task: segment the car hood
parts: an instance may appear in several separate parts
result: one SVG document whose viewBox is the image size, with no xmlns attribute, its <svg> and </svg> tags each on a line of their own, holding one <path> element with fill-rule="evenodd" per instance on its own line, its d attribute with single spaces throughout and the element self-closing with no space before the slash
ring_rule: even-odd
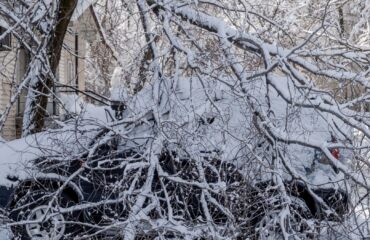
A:
<svg viewBox="0 0 370 240">
<path fill-rule="evenodd" d="M 0 185 L 8 187 L 14 185 L 14 181 L 32 178 L 42 175 L 38 168 L 34 164 L 34 160 L 47 156 L 61 156 L 67 159 L 81 152 L 81 151 L 91 140 L 96 133 L 95 126 L 83 126 L 85 127 L 76 133 L 75 128 L 65 127 L 61 129 L 48 131 L 36 134 L 30 135 L 24 138 L 8 142 L 0 143 Z"/>
<path fill-rule="evenodd" d="M 33 138 L 24 138 L 13 141 L 0 144 L 0 185 L 9 187 L 13 182 L 10 180 L 19 179 L 23 179 L 31 176 L 37 171 L 32 165 L 32 160 L 38 157 L 41 153 L 40 149 L 34 146 L 35 141 L 31 141 Z"/>
</svg>

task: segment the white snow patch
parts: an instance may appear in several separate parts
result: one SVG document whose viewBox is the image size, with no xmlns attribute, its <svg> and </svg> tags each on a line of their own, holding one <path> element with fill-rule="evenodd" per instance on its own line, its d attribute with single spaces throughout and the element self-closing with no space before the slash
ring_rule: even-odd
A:
<svg viewBox="0 0 370 240">
<path fill-rule="evenodd" d="M 111 90 L 110 88 L 111 94 L 111 98 L 112 100 L 127 101 L 129 96 L 125 88 L 122 87 L 122 82 L 121 82 L 123 75 L 123 71 L 121 67 L 116 67 L 112 75 L 111 82 Z"/>
<path fill-rule="evenodd" d="M 0 27 L 7 28 L 10 26 L 1 18 L 0 19 Z"/>
<path fill-rule="evenodd" d="M 106 123 L 112 120 L 107 116 L 107 111 L 109 111 L 113 116 L 114 114 L 110 107 L 104 106 L 97 106 L 93 104 L 89 103 L 86 103 L 81 97 L 74 94 L 62 94 L 60 98 L 63 103 L 64 107 L 64 109 L 67 113 L 72 114 L 81 115 L 83 118 L 97 120 L 99 124 L 100 123 Z"/>
<path fill-rule="evenodd" d="M 79 0 L 76 7 L 74 12 L 71 18 L 72 21 L 76 21 L 95 1 L 96 3 L 96 0 Z"/>
<path fill-rule="evenodd" d="M 10 240 L 12 238 L 12 234 L 10 230 L 2 228 L 1 227 L 0 225 L 0 239 L 3 240 Z"/>
</svg>

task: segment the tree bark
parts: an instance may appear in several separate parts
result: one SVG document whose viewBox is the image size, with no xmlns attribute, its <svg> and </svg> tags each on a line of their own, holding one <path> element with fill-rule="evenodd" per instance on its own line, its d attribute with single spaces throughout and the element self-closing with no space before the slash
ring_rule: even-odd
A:
<svg viewBox="0 0 370 240">
<path fill-rule="evenodd" d="M 37 80 L 36 84 L 29 86 L 28 96 L 33 96 L 28 99 L 30 102 L 26 108 L 24 113 L 22 135 L 23 137 L 43 130 L 47 114 L 46 107 L 47 109 L 48 97 L 52 88 L 53 90 L 54 81 L 51 76 L 55 76 L 57 68 L 59 64 L 64 39 L 69 23 L 77 4 L 77 0 L 60 0 L 59 10 L 56 18 L 54 21 L 55 27 L 52 33 L 47 44 L 47 51 L 51 74 L 46 75 Z"/>
</svg>

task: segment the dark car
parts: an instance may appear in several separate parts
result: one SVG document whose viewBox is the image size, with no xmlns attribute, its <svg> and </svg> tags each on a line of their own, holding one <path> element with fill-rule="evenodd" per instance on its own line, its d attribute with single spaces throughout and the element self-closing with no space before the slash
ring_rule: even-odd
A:
<svg viewBox="0 0 370 240">
<path fill-rule="evenodd" d="M 119 229 L 111 227 L 113 222 L 127 220 L 130 208 L 136 200 L 125 195 L 135 181 L 135 188 L 145 183 L 148 172 L 143 170 L 140 175 L 135 175 L 134 166 L 145 165 L 145 161 L 142 149 L 129 147 L 122 150 L 115 140 L 98 146 L 93 153 L 83 155 L 81 158 L 66 161 L 57 156 L 42 157 L 33 160 L 33 164 L 40 172 L 28 178 L 20 179 L 14 176 L 8 175 L 7 181 L 13 182 L 13 187 L 0 186 L 0 202 L 5 208 L 9 222 L 13 222 L 12 228 L 13 234 L 21 239 L 70 239 L 75 236 L 82 233 L 86 235 L 97 236 L 103 234 L 107 239 L 109 235 L 114 239 L 119 239 Z M 208 183 L 217 183 L 221 180 L 227 183 L 226 195 L 214 193 L 214 198 L 221 203 L 228 205 L 234 214 L 244 214 L 248 221 L 242 224 L 246 235 L 252 236 L 263 222 L 266 209 L 273 209 L 278 202 L 270 203 L 266 200 L 275 195 L 272 181 L 266 181 L 255 184 L 248 184 L 234 165 L 212 158 L 204 157 L 205 176 Z M 299 215 L 309 219 L 341 221 L 343 216 L 348 212 L 348 198 L 345 191 L 328 188 L 308 188 L 302 181 L 284 181 L 291 199 L 295 199 L 291 205 Z M 165 209 L 167 204 L 163 199 L 165 194 L 176 195 L 177 199 L 172 210 L 176 215 L 182 215 L 184 219 L 191 221 L 198 221 L 205 218 L 204 213 L 201 209 L 201 190 L 199 186 L 189 186 L 171 182 L 168 178 L 161 178 L 157 169 L 154 173 L 155 180 L 151 188 L 157 195 L 161 205 Z M 174 152 L 166 151 L 161 154 L 159 161 L 162 170 L 170 175 L 190 180 L 197 179 L 195 162 Z M 214 205 L 209 211 L 215 222 L 221 224 L 226 222 L 229 218 Z M 221 175 L 214 174 L 214 168 L 220 169 Z M 161 184 L 165 184 L 168 192 L 164 193 Z M 327 209 L 335 209 L 331 214 L 327 214 Z M 237 193 L 238 198 L 228 196 Z M 315 196 L 323 199 L 324 203 L 320 202 Z M 151 237 L 145 238 L 146 232 L 141 239 L 152 239 Z"/>
<path fill-rule="evenodd" d="M 0 186 L 0 202 L 7 212 L 9 220 L 15 222 L 33 221 L 39 223 L 14 225 L 12 228 L 13 234 L 21 239 L 70 239 L 75 235 L 82 232 L 88 232 L 92 229 L 83 224 L 89 224 L 103 227 L 109 223 L 108 219 L 122 217 L 117 211 L 122 211 L 122 205 L 119 196 L 123 187 L 115 188 L 111 186 L 118 182 L 124 171 L 122 160 L 129 158 L 134 160 L 137 154 L 125 152 L 117 153 L 106 145 L 100 147 L 87 162 L 87 156 L 77 159 L 63 161 L 56 156 L 36 158 L 33 162 L 34 167 L 41 170 L 35 174 L 31 174 L 28 178 L 19 178 L 15 175 L 9 175 L 7 180 L 14 183 L 10 186 Z M 78 205 L 80 209 L 70 209 Z M 72 220 L 74 223 L 65 223 Z"/>
</svg>

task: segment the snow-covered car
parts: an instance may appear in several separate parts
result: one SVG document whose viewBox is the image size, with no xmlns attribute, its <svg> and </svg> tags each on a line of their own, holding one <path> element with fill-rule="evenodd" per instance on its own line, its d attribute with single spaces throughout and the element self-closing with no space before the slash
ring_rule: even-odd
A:
<svg viewBox="0 0 370 240">
<path fill-rule="evenodd" d="M 188 235 L 193 239 L 207 238 L 210 227 L 214 225 L 221 236 L 227 236 L 232 239 L 241 239 L 261 235 L 259 229 L 276 224 L 273 215 L 283 211 L 296 225 L 292 227 L 296 233 L 314 232 L 316 221 L 341 221 L 349 209 L 349 198 L 343 184 L 344 177 L 342 173 L 336 174 L 330 166 L 320 166 L 308 175 L 304 168 L 312 165 L 313 153 L 312 148 L 305 148 L 297 144 L 285 144 L 285 164 L 273 166 L 273 149 L 267 139 L 260 134 L 256 124 L 255 113 L 245 106 L 245 99 L 219 91 L 211 101 L 202 86 L 197 91 L 194 78 L 190 87 L 182 81 L 175 94 L 156 96 L 149 87 L 131 99 L 117 122 L 100 124 L 88 119 L 82 123 L 79 117 L 76 124 L 1 145 L 0 152 L 6 160 L 1 162 L 0 185 L 8 187 L 1 196 L 7 196 L 2 201 L 7 203 L 6 210 L 13 233 L 23 239 L 39 238 L 54 239 L 70 239 L 79 233 L 92 238 L 98 234 L 113 235 L 113 240 L 123 236 L 134 236 L 138 239 L 154 239 L 158 237 L 169 239 L 181 239 Z M 271 103 L 275 105 L 276 124 L 289 120 L 292 135 L 302 136 L 308 139 L 322 139 L 331 135 L 320 115 L 309 109 L 301 113 L 308 120 L 279 118 L 279 111 L 285 111 L 286 106 L 277 100 Z M 32 145 L 26 152 L 22 147 Z"/>
<path fill-rule="evenodd" d="M 60 156 L 38 157 L 36 150 L 29 156 L 24 156 L 32 165 L 25 166 L 22 161 L 2 165 L 2 172 L 0 181 L 1 203 L 8 213 L 9 222 L 17 222 L 22 224 L 12 226 L 13 233 L 21 239 L 68 239 L 82 232 L 93 235 L 100 230 L 106 228 L 105 233 L 117 240 L 119 233 L 119 228 L 112 227 L 115 221 L 128 219 L 130 206 L 135 200 L 125 195 L 132 186 L 134 175 L 129 173 L 142 165 L 143 150 L 131 143 L 114 138 L 115 140 L 101 144 L 90 154 L 86 154 L 80 158 L 65 160 Z M 224 204 L 229 205 L 231 210 L 249 220 L 243 223 L 246 235 L 251 236 L 255 233 L 255 229 L 264 223 L 266 215 L 265 210 L 279 208 L 281 199 L 271 202 L 275 190 L 270 182 L 258 182 L 253 185 L 247 183 L 234 164 L 211 158 L 209 153 L 204 153 L 203 162 L 205 169 L 205 177 L 208 184 L 219 185 L 222 190 L 213 192 L 213 197 Z M 176 206 L 171 210 L 178 215 L 184 214 L 183 218 L 189 221 L 200 221 L 206 217 L 201 207 L 201 192 L 202 186 L 196 184 L 189 186 L 180 182 L 170 182 L 171 178 L 186 179 L 190 181 L 198 179 L 195 162 L 188 159 L 179 152 L 161 152 L 158 165 L 162 168 L 154 171 L 154 176 L 157 180 L 151 187 L 158 197 L 161 206 L 165 209 L 165 194 L 178 196 Z M 296 215 L 313 221 L 325 219 L 339 222 L 348 210 L 348 198 L 346 193 L 340 189 L 312 187 L 313 191 L 325 201 L 324 203 L 314 199 L 307 188 L 302 182 L 288 180 L 283 183 L 294 201 L 292 205 Z M 224 224 L 227 220 L 226 213 L 214 206 L 210 208 L 210 213 L 218 224 Z M 2 153 L 14 153 L 15 147 L 25 145 L 25 141 L 17 140 L 2 146 Z M 140 176 L 136 176 L 136 185 L 144 185 L 149 173 L 143 170 Z M 106 131 L 98 134 L 94 141 L 105 136 L 110 132 Z M 167 179 L 158 178 L 165 172 L 171 175 Z M 24 169 L 22 174 L 16 174 L 15 167 Z M 161 184 L 167 185 L 167 193 L 163 192 Z M 326 214 L 326 209 L 335 209 L 331 214 Z M 142 236 L 150 236 L 151 232 L 142 232 Z M 221 170 L 221 176 L 217 176 L 216 168 Z M 179 237 L 173 234 L 173 238 Z M 122 148 L 122 144 L 127 147 Z"/>
</svg>

